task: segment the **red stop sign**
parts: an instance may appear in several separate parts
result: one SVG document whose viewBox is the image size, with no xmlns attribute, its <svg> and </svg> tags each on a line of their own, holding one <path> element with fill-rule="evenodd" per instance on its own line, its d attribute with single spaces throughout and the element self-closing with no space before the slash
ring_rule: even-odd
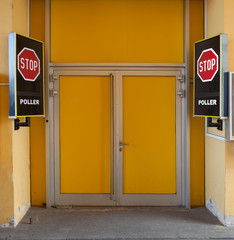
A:
<svg viewBox="0 0 234 240">
<path fill-rule="evenodd" d="M 27 48 L 26 47 L 22 49 L 22 50 L 18 55 L 18 70 L 21 74 L 23 78 L 27 81 L 35 81 L 40 73 L 40 61 L 37 55 L 33 49 Z"/>
<path fill-rule="evenodd" d="M 203 51 L 197 61 L 197 73 L 201 80 L 204 82 L 212 81 L 217 72 L 219 68 L 218 61 L 218 56 L 215 51 L 211 48 L 210 48 Z"/>
</svg>

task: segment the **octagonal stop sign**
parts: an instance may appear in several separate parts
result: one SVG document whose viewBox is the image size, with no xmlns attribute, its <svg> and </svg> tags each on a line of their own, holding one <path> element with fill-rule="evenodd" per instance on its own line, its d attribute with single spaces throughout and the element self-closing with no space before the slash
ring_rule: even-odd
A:
<svg viewBox="0 0 234 240">
<path fill-rule="evenodd" d="M 197 61 L 197 73 L 201 80 L 204 82 L 212 81 L 214 77 L 218 71 L 219 67 L 218 60 L 218 56 L 215 51 L 211 48 L 210 48 L 203 51 Z"/>
<path fill-rule="evenodd" d="M 26 47 L 22 49 L 22 50 L 18 55 L 18 70 L 24 79 L 24 80 L 29 81 L 35 81 L 39 75 L 40 73 L 40 61 L 37 55 L 33 49 L 27 48 Z"/>
</svg>

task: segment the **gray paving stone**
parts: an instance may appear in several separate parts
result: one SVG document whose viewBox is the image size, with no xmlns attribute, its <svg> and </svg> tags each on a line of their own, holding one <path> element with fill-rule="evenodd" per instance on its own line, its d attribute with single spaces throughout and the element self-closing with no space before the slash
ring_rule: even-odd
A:
<svg viewBox="0 0 234 240">
<path fill-rule="evenodd" d="M 130 239 L 128 240 L 144 239 L 148 240 L 159 239 L 167 240 L 174 239 L 210 239 L 234 239 L 234 228 L 223 226 L 206 208 L 200 208 L 188 209 L 177 207 L 89 207 L 78 207 L 66 209 L 61 208 L 59 209 L 52 208 L 48 209 L 37 207 L 32 207 L 27 214 L 16 228 L 0 228 L 0 239 L 35 240 L 44 239 L 49 240 L 56 239 L 87 240 L 92 239 L 103 240 L 101 239 L 119 240 Z"/>
</svg>

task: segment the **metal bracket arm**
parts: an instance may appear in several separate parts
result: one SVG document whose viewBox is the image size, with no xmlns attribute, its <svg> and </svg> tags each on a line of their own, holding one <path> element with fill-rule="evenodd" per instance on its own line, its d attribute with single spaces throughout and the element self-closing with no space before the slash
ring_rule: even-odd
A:
<svg viewBox="0 0 234 240">
<path fill-rule="evenodd" d="M 19 130 L 20 127 L 30 127 L 30 117 L 26 117 L 26 121 L 24 122 L 20 122 L 20 118 L 19 120 L 18 118 L 14 120 L 14 130 Z"/>
<path fill-rule="evenodd" d="M 217 123 L 213 123 L 212 120 L 211 116 L 210 118 L 209 116 L 207 119 L 207 126 L 210 127 L 217 127 L 218 130 L 222 131 L 223 127 L 223 121 L 220 119 L 217 120 Z"/>
</svg>

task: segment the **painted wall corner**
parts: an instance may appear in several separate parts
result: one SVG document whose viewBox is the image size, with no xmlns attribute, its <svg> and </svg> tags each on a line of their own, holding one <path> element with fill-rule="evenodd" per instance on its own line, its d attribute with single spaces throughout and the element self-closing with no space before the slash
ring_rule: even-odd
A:
<svg viewBox="0 0 234 240">
<path fill-rule="evenodd" d="M 210 200 L 206 200 L 206 207 L 212 214 L 218 218 L 221 223 L 225 224 L 225 218 L 223 212 L 221 210 L 217 210 L 216 207 L 215 203 L 213 199 L 208 199 Z"/>
<path fill-rule="evenodd" d="M 8 118 L 9 114 L 9 86 L 5 85 L 0 87 L 1 94 L 0 95 L 1 100 L 0 103 L 0 141 L 2 138 L 0 149 L 2 148 L 0 155 L 0 166 L 6 166 L 3 170 L 3 174 L 0 174 L 0 182 L 5 182 L 0 187 L 4 185 L 5 189 L 0 189 L 0 223 L 2 227 L 16 226 L 28 209 L 30 205 L 30 142 L 29 129 L 21 129 L 17 131 L 14 131 L 14 121 Z M 1 5 L 0 14 L 0 20 L 1 18 L 2 12 L 8 14 L 9 22 L 8 24 L 4 18 L 4 29 L 0 29 L 0 33 L 4 38 L 0 42 L 0 50 L 5 53 L 7 57 L 3 58 L 1 55 L 0 60 L 4 60 L 4 71 L 0 71 L 0 76 L 4 73 L 4 81 L 8 82 L 8 34 L 12 32 L 17 32 L 21 34 L 27 35 L 28 31 L 28 0 L 12 0 L 10 1 L 4 1 L 5 3 Z M 5 164 L 1 164 L 2 160 Z M 3 48 L 1 44 L 4 43 Z"/>
</svg>

